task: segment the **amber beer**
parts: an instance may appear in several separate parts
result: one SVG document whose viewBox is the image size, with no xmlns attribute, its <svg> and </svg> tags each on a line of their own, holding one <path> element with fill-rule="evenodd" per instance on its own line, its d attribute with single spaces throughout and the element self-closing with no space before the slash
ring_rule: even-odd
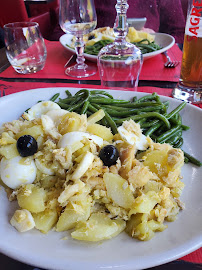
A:
<svg viewBox="0 0 202 270">
<path fill-rule="evenodd" d="M 183 54 L 181 70 L 180 81 L 184 84 L 190 87 L 197 87 L 202 88 L 202 37 L 198 37 L 194 40 L 191 36 L 185 35 L 183 49 Z"/>
<path fill-rule="evenodd" d="M 184 38 L 183 53 L 182 61 L 180 78 L 179 82 L 177 86 L 173 91 L 173 97 L 193 103 L 198 103 L 202 102 L 202 0 L 189 0 L 188 12 Z"/>
</svg>

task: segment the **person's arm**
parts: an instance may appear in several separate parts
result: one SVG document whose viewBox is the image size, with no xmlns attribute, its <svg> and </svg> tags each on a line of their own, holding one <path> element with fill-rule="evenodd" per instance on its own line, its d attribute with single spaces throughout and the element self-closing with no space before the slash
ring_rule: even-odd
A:
<svg viewBox="0 0 202 270">
<path fill-rule="evenodd" d="M 178 43 L 183 43 L 185 26 L 185 20 L 182 8 L 181 1 L 179 0 L 159 0 L 159 7 L 160 21 L 160 25 L 159 32 L 162 32 L 167 33 L 171 35 L 175 38 L 177 44 Z"/>
</svg>

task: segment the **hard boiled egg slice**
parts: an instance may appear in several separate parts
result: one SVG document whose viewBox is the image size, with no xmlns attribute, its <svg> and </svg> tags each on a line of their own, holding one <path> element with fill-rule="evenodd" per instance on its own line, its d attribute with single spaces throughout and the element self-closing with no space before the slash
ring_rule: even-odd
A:
<svg viewBox="0 0 202 270">
<path fill-rule="evenodd" d="M 85 138 L 91 139 L 94 143 L 101 147 L 103 144 L 103 139 L 100 137 L 95 135 L 91 135 L 91 134 L 84 132 L 75 131 L 67 133 L 59 140 L 58 146 L 61 148 L 64 148 L 70 146 L 70 147 L 74 145 L 76 143 L 81 141 Z"/>
<path fill-rule="evenodd" d="M 30 121 L 34 119 L 42 117 L 41 116 L 41 115 L 45 114 L 49 111 L 54 110 L 61 110 L 60 106 L 57 104 L 51 101 L 43 101 L 34 105 L 29 109 L 27 113 L 23 113 L 22 117 L 27 120 L 31 120 Z"/>
<path fill-rule="evenodd" d="M 131 131 L 129 131 L 122 126 L 121 126 L 119 127 L 118 128 L 118 132 L 123 139 L 130 144 L 136 146 L 137 150 L 146 150 L 148 146 L 148 144 L 146 136 L 144 134 L 140 134 L 140 136 L 138 136 L 134 133 Z"/>
<path fill-rule="evenodd" d="M 16 228 L 19 232 L 25 232 L 34 228 L 35 227 L 35 223 L 31 213 L 27 210 L 25 209 L 21 209 L 23 210 L 16 210 L 13 216 L 10 221 L 11 225 Z"/>
<path fill-rule="evenodd" d="M 55 110 L 51 110 L 46 113 L 46 115 L 48 115 L 53 121 L 56 127 L 58 126 L 61 120 L 61 117 L 68 113 L 68 111 L 63 109 L 57 110 L 59 109 L 53 109 Z"/>
<path fill-rule="evenodd" d="M 37 169 L 34 161 L 30 158 L 23 158 L 20 156 L 18 156 L 11 159 L 8 159 L 2 158 L 0 165 L 0 176 L 5 185 L 6 185 L 12 189 L 18 188 L 20 185 L 25 184 L 29 184 L 33 183 L 36 177 L 36 175 Z"/>
</svg>

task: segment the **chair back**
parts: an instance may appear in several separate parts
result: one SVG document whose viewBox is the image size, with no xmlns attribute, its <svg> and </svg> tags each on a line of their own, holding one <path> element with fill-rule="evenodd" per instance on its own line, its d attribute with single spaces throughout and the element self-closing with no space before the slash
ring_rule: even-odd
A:
<svg viewBox="0 0 202 270">
<path fill-rule="evenodd" d="M 15 22 L 28 21 L 28 17 L 24 2 L 24 0 L 2 0 L 0 6 L 1 4 L 0 11 L 0 27 L 3 27 L 4 24 Z"/>
</svg>

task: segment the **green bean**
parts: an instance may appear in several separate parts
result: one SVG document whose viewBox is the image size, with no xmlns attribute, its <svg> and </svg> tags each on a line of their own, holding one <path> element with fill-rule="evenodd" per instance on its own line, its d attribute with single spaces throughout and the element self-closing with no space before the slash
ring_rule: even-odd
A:
<svg viewBox="0 0 202 270">
<path fill-rule="evenodd" d="M 190 127 L 186 125 L 182 124 L 181 126 L 184 131 L 185 129 L 185 131 L 190 129 Z"/>
<path fill-rule="evenodd" d="M 178 148 L 180 148 L 182 146 L 183 142 L 183 138 L 180 138 L 173 146 L 173 147 Z"/>
<path fill-rule="evenodd" d="M 182 134 L 182 129 L 178 129 L 180 130 L 175 131 L 172 135 L 171 137 L 167 138 L 167 140 L 165 140 L 165 142 L 170 144 L 171 145 L 175 145 L 176 142 L 181 138 Z"/>
<path fill-rule="evenodd" d="M 108 123 L 105 117 L 101 119 L 101 123 L 105 126 L 108 126 Z"/>
<path fill-rule="evenodd" d="M 112 116 L 121 116 L 121 117 L 137 114 L 141 112 L 149 112 L 160 111 L 160 110 L 162 107 L 162 105 L 159 106 L 151 107 L 138 108 L 134 109 L 136 108 L 130 110 L 118 111 L 113 109 L 105 108 L 108 113 Z M 105 107 L 100 106 L 103 108 Z"/>
<path fill-rule="evenodd" d="M 161 121 L 160 123 L 158 119 L 157 121 L 159 122 L 157 123 L 152 126 L 145 132 L 145 136 L 150 136 L 162 125 Z"/>
<path fill-rule="evenodd" d="M 94 113 L 98 111 L 98 109 L 93 106 L 93 105 L 89 103 L 88 109 L 92 112 Z"/>
<path fill-rule="evenodd" d="M 90 102 L 98 104 L 126 104 L 130 102 L 131 101 L 121 100 L 116 99 L 102 98 L 92 98 L 92 96 L 89 100 Z"/>
<path fill-rule="evenodd" d="M 58 98 L 60 94 L 58 93 L 57 93 L 51 97 L 50 100 L 50 101 L 54 101 L 53 102 Z"/>
<path fill-rule="evenodd" d="M 167 115 L 167 118 L 170 119 L 171 118 L 185 107 L 187 103 L 185 101 L 183 102 L 176 108 Z"/>
<path fill-rule="evenodd" d="M 199 160 L 188 154 L 187 152 L 183 151 L 184 152 L 184 156 L 193 164 L 195 164 L 195 165 L 200 167 L 202 164 Z"/>
<path fill-rule="evenodd" d="M 164 133 L 157 137 L 157 142 L 164 142 L 168 139 L 173 136 L 175 132 L 179 130 L 181 127 L 181 125 L 178 125 L 170 129 Z"/>
<path fill-rule="evenodd" d="M 68 110 L 69 106 L 68 104 L 61 102 L 63 101 L 58 101 L 57 104 L 63 109 Z"/>
<path fill-rule="evenodd" d="M 138 101 L 138 103 L 147 101 L 152 100 L 156 100 L 157 102 L 157 99 L 159 103 L 160 101 L 160 99 L 156 92 L 155 92 L 150 95 L 146 95 L 138 99 L 137 103 Z"/>
<path fill-rule="evenodd" d="M 89 105 L 89 101 L 88 100 L 84 102 L 83 105 L 82 110 L 81 108 L 80 114 L 85 114 L 87 111 Z"/>
<path fill-rule="evenodd" d="M 66 104 L 71 102 L 72 101 L 76 100 L 75 99 L 75 97 L 69 97 L 67 98 L 62 99 L 60 97 L 59 100 L 60 101 L 63 103 L 67 103 Z"/>
<path fill-rule="evenodd" d="M 113 109 L 119 111 L 124 111 L 128 108 L 122 107 L 120 107 L 113 104 L 109 105 L 102 104 L 101 107 L 109 109 Z"/>
<path fill-rule="evenodd" d="M 151 127 L 157 124 L 158 122 L 159 124 L 159 120 L 151 120 L 153 121 L 143 123 L 141 127 L 146 128 Z"/>
<path fill-rule="evenodd" d="M 91 96 L 94 95 L 102 95 L 107 96 L 112 99 L 114 99 L 113 96 L 108 93 L 108 92 L 100 90 L 93 90 L 90 92 Z"/>
<path fill-rule="evenodd" d="M 157 112 L 150 112 L 146 113 L 143 113 L 139 115 L 132 116 L 128 118 L 123 118 L 119 120 L 116 121 L 116 124 L 119 124 L 125 122 L 123 121 L 127 121 L 131 119 L 135 121 L 140 120 L 142 118 L 146 118 L 155 117 L 159 119 L 165 124 L 168 129 L 170 128 L 170 123 L 166 117 Z"/>
<path fill-rule="evenodd" d="M 72 95 L 69 90 L 66 90 L 65 92 L 68 97 L 72 97 Z"/>
<path fill-rule="evenodd" d="M 117 104 L 116 106 L 120 107 L 131 108 L 138 108 L 142 107 L 155 106 L 153 107 L 158 106 L 163 104 L 160 102 L 156 102 L 148 101 L 150 102 L 145 102 L 137 103 L 139 102 L 135 103 L 137 102 L 133 103 L 135 102 L 124 104 Z"/>
<path fill-rule="evenodd" d="M 83 105 L 85 101 L 82 101 L 78 103 L 73 105 L 69 106 L 68 111 L 71 112 L 77 109 L 78 107 L 79 109 L 82 105 L 83 107 Z"/>
</svg>

